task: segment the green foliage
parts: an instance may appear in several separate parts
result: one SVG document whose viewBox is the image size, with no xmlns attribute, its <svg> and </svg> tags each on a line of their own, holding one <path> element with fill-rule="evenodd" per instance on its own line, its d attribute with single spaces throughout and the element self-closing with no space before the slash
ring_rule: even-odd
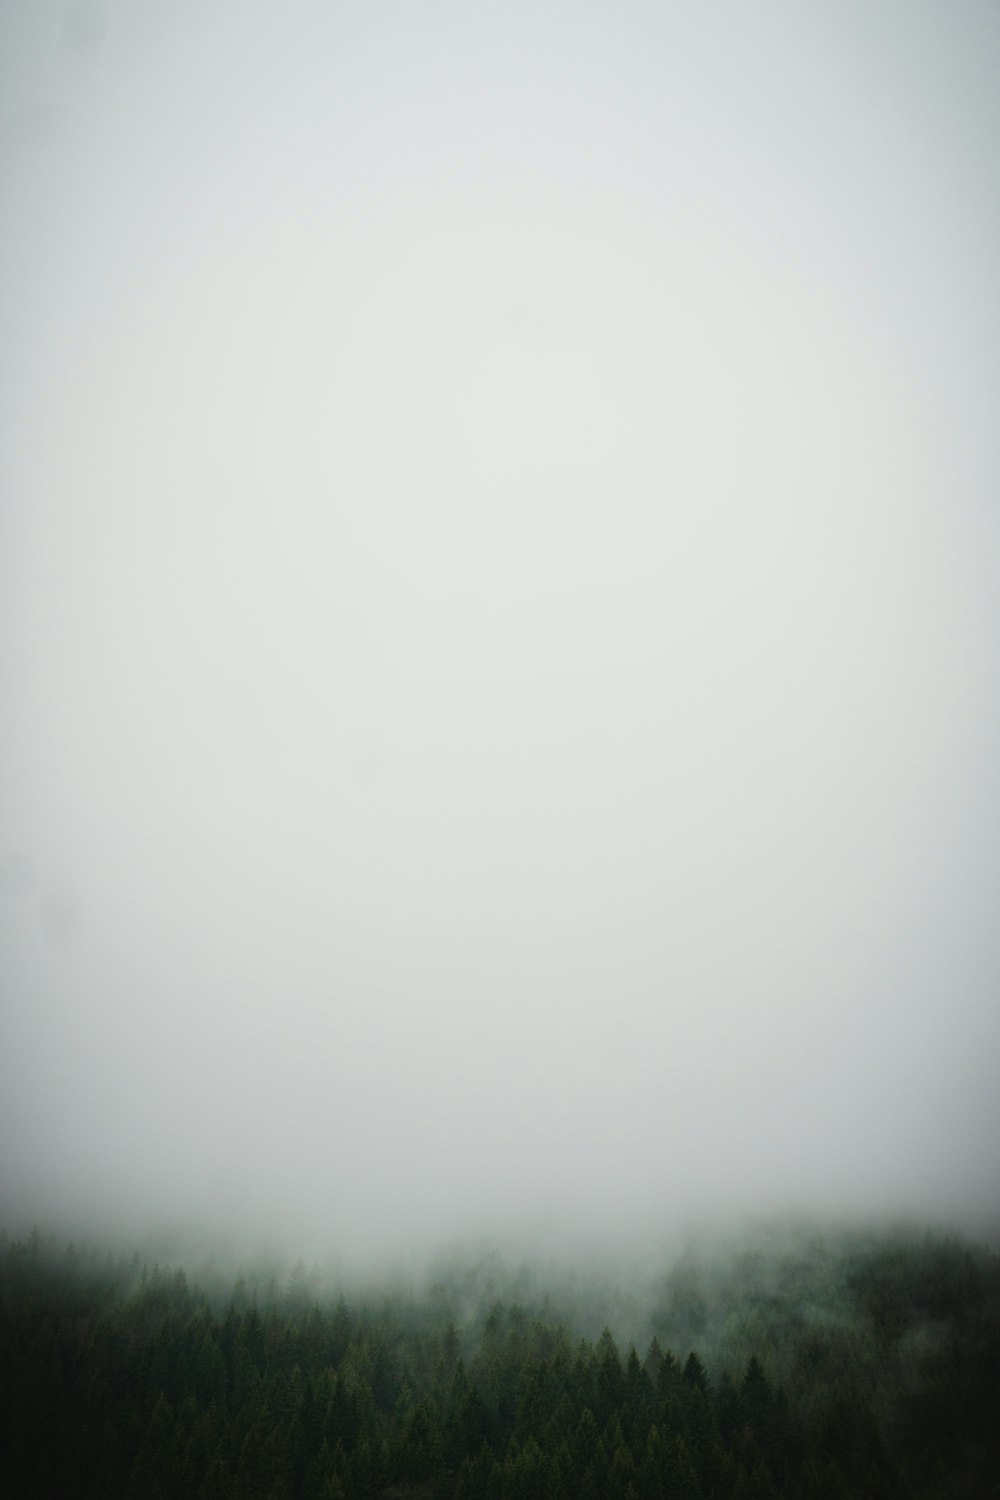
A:
<svg viewBox="0 0 1000 1500">
<path fill-rule="evenodd" d="M 370 1306 L 317 1302 L 303 1269 L 285 1296 L 238 1282 L 221 1303 L 190 1284 L 182 1272 L 60 1251 L 37 1238 L 0 1245 L 0 1492 L 7 1494 L 271 1500 L 644 1500 L 772 1500 L 776 1497 L 926 1497 L 986 1493 L 1000 1471 L 995 1402 L 1000 1386 L 1000 1272 L 995 1257 L 949 1241 L 898 1239 L 802 1253 L 781 1278 L 764 1258 L 740 1257 L 729 1270 L 688 1268 L 669 1298 L 688 1330 L 700 1325 L 706 1341 L 679 1360 L 656 1336 L 643 1357 L 605 1328 L 595 1342 L 579 1341 L 551 1313 L 491 1299 L 455 1320 L 457 1297 L 438 1287 L 430 1299 Z"/>
</svg>

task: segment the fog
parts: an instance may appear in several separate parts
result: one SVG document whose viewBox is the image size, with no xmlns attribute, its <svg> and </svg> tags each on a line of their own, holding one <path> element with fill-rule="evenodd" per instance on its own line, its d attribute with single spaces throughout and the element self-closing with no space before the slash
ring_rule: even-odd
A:
<svg viewBox="0 0 1000 1500">
<path fill-rule="evenodd" d="M 774 1212 L 927 1215 L 995 1226 L 1000 1182 L 1000 424 L 1000 6 L 986 2 L 443 4 L 7 0 L 0 11 L 0 675 L 0 1219 L 145 1231 L 151 1226 L 394 1255 L 459 1238 L 624 1242 L 699 1219 Z"/>
</svg>

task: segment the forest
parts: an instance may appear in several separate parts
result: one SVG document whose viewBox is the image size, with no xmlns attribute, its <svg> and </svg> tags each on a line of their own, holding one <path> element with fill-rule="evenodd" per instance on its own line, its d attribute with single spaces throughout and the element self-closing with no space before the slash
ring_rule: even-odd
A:
<svg viewBox="0 0 1000 1500">
<path fill-rule="evenodd" d="M 491 1261 L 454 1263 L 421 1285 L 366 1285 L 308 1271 L 192 1269 L 40 1236 L 0 1240 L 0 1492 L 10 1497 L 198 1497 L 204 1500 L 642 1500 L 841 1500 L 845 1497 L 977 1497 L 998 1493 L 1000 1469 L 1000 1262 L 990 1249 L 944 1232 L 821 1232 L 817 1230 L 690 1251 L 613 1294 L 608 1281 L 566 1278 Z"/>
</svg>

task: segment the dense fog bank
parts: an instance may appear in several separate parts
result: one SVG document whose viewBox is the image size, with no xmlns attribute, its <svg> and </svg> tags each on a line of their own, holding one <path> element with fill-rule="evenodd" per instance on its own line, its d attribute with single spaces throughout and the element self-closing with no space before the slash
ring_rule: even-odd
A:
<svg viewBox="0 0 1000 1500">
<path fill-rule="evenodd" d="M 278 4 L 278 0 L 3 0 L 0 15 L 0 932 L 0 1218 L 12 1224 L 267 1242 L 392 1264 L 460 1239 L 572 1247 L 661 1237 L 705 1216 L 905 1214 L 988 1228 L 1000 1178 L 1000 531 L 997 393 L 1000 388 L 1000 8 L 989 0 L 704 5 L 703 0 Z"/>
</svg>

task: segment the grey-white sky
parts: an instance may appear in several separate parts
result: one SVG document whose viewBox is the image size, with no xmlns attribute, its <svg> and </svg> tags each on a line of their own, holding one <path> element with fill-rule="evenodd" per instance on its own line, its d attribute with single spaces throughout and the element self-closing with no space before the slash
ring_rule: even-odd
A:
<svg viewBox="0 0 1000 1500">
<path fill-rule="evenodd" d="M 821 3 L 411 4 L 5 0 L 0 13 L 0 389 L 2 697 L 0 1178 L 6 1214 L 263 1225 L 362 1247 L 499 1229 L 626 1226 L 731 1209 L 887 1207 L 986 1218 L 1000 1200 L 1000 422 L 1000 6 L 980 0 Z"/>
</svg>

